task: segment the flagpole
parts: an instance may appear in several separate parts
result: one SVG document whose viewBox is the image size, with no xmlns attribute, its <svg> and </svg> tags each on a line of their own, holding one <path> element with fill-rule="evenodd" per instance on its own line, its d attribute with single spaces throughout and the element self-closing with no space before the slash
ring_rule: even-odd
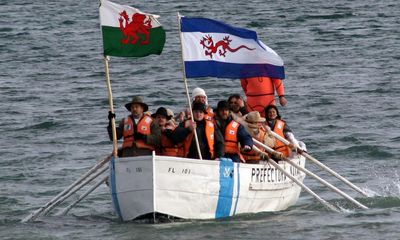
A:
<svg viewBox="0 0 400 240">
<path fill-rule="evenodd" d="M 111 85 L 109 71 L 109 56 L 104 56 L 105 65 L 106 77 L 106 82 L 108 90 L 108 94 L 110 109 L 111 113 L 114 113 L 113 100 Z M 111 121 L 112 132 L 113 142 L 113 156 L 117 158 L 118 146 L 116 130 L 115 118 L 112 118 Z"/>
<path fill-rule="evenodd" d="M 181 47 L 181 53 L 183 78 L 186 91 L 187 99 L 191 116 L 191 122 L 194 123 L 193 113 L 191 103 L 188 87 L 186 76 L 185 65 L 184 66 L 183 49 L 182 39 L 181 24 L 181 16 L 178 11 L 177 13 L 178 19 L 178 24 L 179 32 Z M 198 153 L 200 159 L 202 160 L 202 157 L 200 149 L 199 142 L 196 129 L 193 129 L 194 133 L 195 140 Z"/>
</svg>

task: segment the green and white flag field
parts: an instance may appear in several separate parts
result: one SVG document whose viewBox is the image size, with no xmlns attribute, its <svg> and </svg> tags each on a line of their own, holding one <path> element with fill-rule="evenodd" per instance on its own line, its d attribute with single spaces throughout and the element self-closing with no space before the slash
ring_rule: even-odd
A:
<svg viewBox="0 0 400 240">
<path fill-rule="evenodd" d="M 105 0 L 101 0 L 101 4 L 99 9 L 103 40 L 104 55 L 108 56 L 129 57 L 143 57 L 152 54 L 161 54 L 165 41 L 165 32 L 161 25 L 157 20 L 158 16 L 144 13 L 137 9 L 129 6 L 121 5 Z"/>
</svg>

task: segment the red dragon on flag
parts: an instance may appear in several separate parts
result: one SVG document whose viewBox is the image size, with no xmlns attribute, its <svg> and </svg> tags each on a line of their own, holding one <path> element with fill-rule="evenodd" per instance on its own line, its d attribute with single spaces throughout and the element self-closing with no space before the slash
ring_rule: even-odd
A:
<svg viewBox="0 0 400 240">
<path fill-rule="evenodd" d="M 136 8 L 125 5 L 121 5 L 105 0 L 100 0 L 101 5 L 99 6 L 100 19 L 103 41 L 103 52 L 105 56 L 128 57 L 144 57 L 153 54 L 161 54 L 164 46 L 166 37 L 165 32 L 157 18 L 160 16 L 143 12 Z"/>
<path fill-rule="evenodd" d="M 119 28 L 126 38 L 121 41 L 124 44 L 130 44 L 128 43 L 135 44 L 142 38 L 138 34 L 143 34 L 146 38 L 139 43 L 142 45 L 146 45 L 150 43 L 150 30 L 152 27 L 150 18 L 144 14 L 136 13 L 132 15 L 132 21 L 130 21 L 129 16 L 125 10 L 120 13 L 119 24 Z M 130 38 L 132 40 L 130 43 Z"/>
<path fill-rule="evenodd" d="M 206 56 L 210 56 L 211 60 L 213 58 L 213 54 L 217 53 L 218 48 L 219 49 L 218 53 L 220 54 L 218 55 L 225 57 L 225 55 L 228 51 L 231 52 L 235 52 L 242 48 L 244 48 L 250 50 L 254 50 L 254 48 L 250 48 L 244 45 L 240 45 L 239 47 L 235 48 L 231 48 L 229 44 L 233 41 L 229 38 L 229 35 L 225 37 L 221 40 L 214 44 L 214 42 L 211 36 L 209 35 L 205 35 L 200 42 L 200 43 L 203 47 L 203 49 L 206 48 L 205 53 Z"/>
</svg>

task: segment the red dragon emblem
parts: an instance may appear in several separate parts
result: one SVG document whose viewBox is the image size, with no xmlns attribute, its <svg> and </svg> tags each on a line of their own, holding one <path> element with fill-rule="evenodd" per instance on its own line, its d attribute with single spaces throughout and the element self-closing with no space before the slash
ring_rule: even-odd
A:
<svg viewBox="0 0 400 240">
<path fill-rule="evenodd" d="M 217 53 L 217 49 L 219 54 L 219 55 L 225 57 L 225 55 L 228 51 L 231 52 L 235 52 L 242 48 L 244 48 L 250 50 L 254 50 L 254 48 L 250 48 L 244 45 L 240 45 L 239 47 L 235 48 L 231 48 L 229 44 L 233 41 L 229 38 L 229 35 L 225 37 L 221 40 L 214 44 L 212 37 L 209 35 L 203 37 L 200 41 L 200 43 L 203 47 L 203 49 L 206 48 L 205 53 L 206 56 L 210 56 L 211 60 L 213 58 L 213 54 Z"/>
<path fill-rule="evenodd" d="M 121 41 L 124 44 L 130 44 L 128 43 L 135 44 L 142 38 L 138 34 L 144 35 L 145 39 L 143 39 L 139 44 L 145 45 L 150 43 L 150 29 L 152 28 L 151 21 L 150 17 L 143 14 L 137 13 L 133 14 L 131 23 L 128 15 L 125 10 L 120 13 L 119 24 L 120 24 L 119 28 L 126 38 Z"/>
</svg>

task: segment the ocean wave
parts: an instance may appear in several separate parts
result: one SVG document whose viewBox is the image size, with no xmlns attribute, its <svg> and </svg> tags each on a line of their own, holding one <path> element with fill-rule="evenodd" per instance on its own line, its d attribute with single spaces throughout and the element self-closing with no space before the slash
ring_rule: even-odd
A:
<svg viewBox="0 0 400 240">
<path fill-rule="evenodd" d="M 381 146 L 367 145 L 359 145 L 357 146 L 350 146 L 342 149 L 338 149 L 331 151 L 326 152 L 327 155 L 340 156 L 346 156 L 347 158 L 351 157 L 366 158 L 377 160 L 388 159 L 393 157 L 392 149 L 385 147 Z"/>
<path fill-rule="evenodd" d="M 54 121 L 45 121 L 43 122 L 38 123 L 31 125 L 29 125 L 19 129 L 16 129 L 17 131 L 28 130 L 34 131 L 39 130 L 45 130 L 58 129 L 58 131 L 60 127 L 64 125 L 63 123 Z"/>
</svg>

